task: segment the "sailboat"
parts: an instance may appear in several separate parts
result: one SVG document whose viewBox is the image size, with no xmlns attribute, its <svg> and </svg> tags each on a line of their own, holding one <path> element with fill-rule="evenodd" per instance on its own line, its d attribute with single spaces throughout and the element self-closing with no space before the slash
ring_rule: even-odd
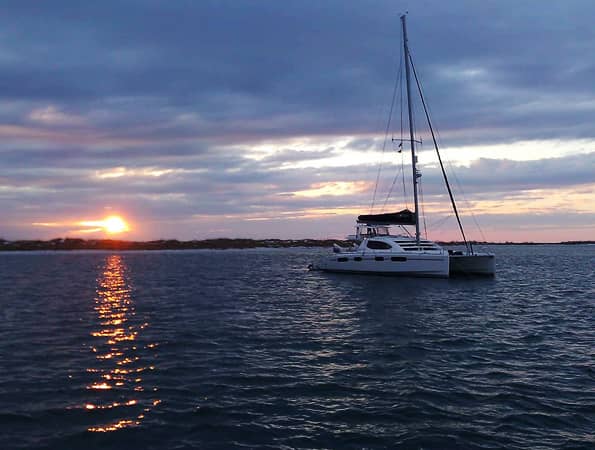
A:
<svg viewBox="0 0 595 450">
<path fill-rule="evenodd" d="M 458 273 L 493 276 L 495 272 L 495 256 L 490 253 L 476 253 L 471 243 L 466 238 L 455 201 L 440 154 L 422 91 L 409 50 L 407 35 L 406 16 L 401 16 L 405 70 L 411 158 L 414 211 L 406 209 L 393 213 L 359 215 L 356 222 L 356 234 L 348 237 L 352 242 L 350 249 L 334 245 L 332 255 L 323 258 L 312 267 L 325 271 L 334 272 L 362 273 L 445 278 Z M 416 82 L 423 107 L 450 199 L 465 245 L 465 250 L 448 250 L 434 242 L 421 237 L 418 190 L 419 179 L 421 175 L 417 167 L 416 143 L 413 123 L 411 85 L 412 71 Z M 415 226 L 415 234 L 409 233 L 406 226 Z M 394 235 L 391 230 L 397 226 L 402 232 Z"/>
</svg>

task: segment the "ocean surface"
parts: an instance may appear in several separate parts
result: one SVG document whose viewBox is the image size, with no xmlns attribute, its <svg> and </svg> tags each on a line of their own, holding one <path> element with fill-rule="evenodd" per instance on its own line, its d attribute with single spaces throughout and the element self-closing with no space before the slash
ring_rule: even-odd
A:
<svg viewBox="0 0 595 450">
<path fill-rule="evenodd" d="M 498 273 L 494 279 L 422 279 L 330 274 L 306 271 L 307 264 L 328 250 L 314 249 L 141 252 L 68 252 L 0 253 L 0 449 L 196 449 L 272 448 L 535 449 L 595 449 L 595 246 L 495 246 Z"/>
</svg>

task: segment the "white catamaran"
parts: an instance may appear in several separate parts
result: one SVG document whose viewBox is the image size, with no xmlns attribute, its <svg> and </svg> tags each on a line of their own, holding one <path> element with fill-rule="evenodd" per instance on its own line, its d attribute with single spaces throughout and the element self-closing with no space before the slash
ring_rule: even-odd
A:
<svg viewBox="0 0 595 450">
<path fill-rule="evenodd" d="M 466 239 L 454 198 L 442 161 L 423 95 L 408 47 L 406 16 L 401 16 L 409 125 L 409 138 L 411 151 L 413 196 L 415 210 L 412 212 L 407 209 L 394 213 L 359 215 L 356 224 L 356 234 L 347 238 L 353 242 L 352 248 L 345 248 L 335 245 L 333 254 L 312 265 L 317 269 L 333 272 L 368 273 L 424 277 L 448 277 L 452 274 L 460 273 L 493 276 L 495 272 L 495 256 L 490 253 L 478 253 L 474 251 L 471 243 Z M 414 76 L 440 165 L 451 202 L 465 245 L 465 250 L 454 251 L 445 249 L 430 240 L 422 239 L 420 234 L 418 188 L 418 180 L 421 175 L 416 166 L 417 161 L 412 111 L 411 80 L 412 71 Z M 398 234 L 392 234 L 390 229 L 396 225 L 403 231 Z M 404 226 L 415 226 L 415 235 L 411 235 Z"/>
</svg>

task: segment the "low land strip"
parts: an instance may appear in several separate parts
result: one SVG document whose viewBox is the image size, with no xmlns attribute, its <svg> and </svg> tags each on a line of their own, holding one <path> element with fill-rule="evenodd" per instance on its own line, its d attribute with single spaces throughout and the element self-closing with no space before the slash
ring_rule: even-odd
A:
<svg viewBox="0 0 595 450">
<path fill-rule="evenodd" d="M 332 247 L 334 243 L 345 248 L 353 244 L 349 241 L 329 239 L 325 240 L 307 239 L 292 240 L 270 239 L 259 240 L 236 238 L 225 238 L 201 240 L 181 241 L 175 239 L 148 241 L 129 241 L 105 239 L 95 240 L 88 240 L 73 238 L 58 238 L 46 241 L 40 240 L 21 240 L 11 241 L 0 239 L 0 251 L 28 251 L 51 250 L 178 250 L 201 249 L 235 249 L 268 248 L 324 247 Z M 472 245 L 552 245 L 552 243 L 542 243 L 524 242 L 520 243 L 506 242 L 499 243 L 479 242 L 473 241 Z M 568 245 L 595 244 L 595 241 L 571 241 L 555 243 Z M 445 246 L 452 246 L 463 245 L 463 242 L 438 242 Z"/>
</svg>

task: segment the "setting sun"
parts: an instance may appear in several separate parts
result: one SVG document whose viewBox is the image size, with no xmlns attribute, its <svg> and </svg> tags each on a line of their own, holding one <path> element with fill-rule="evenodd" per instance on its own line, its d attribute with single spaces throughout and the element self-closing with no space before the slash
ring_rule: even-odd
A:
<svg viewBox="0 0 595 450">
<path fill-rule="evenodd" d="M 121 218 L 117 216 L 112 216 L 107 218 L 103 222 L 103 227 L 107 233 L 114 234 L 123 232 L 128 230 L 129 228 L 125 221 Z"/>
<path fill-rule="evenodd" d="M 78 225 L 87 228 L 77 231 L 84 233 L 91 233 L 104 232 L 108 234 L 116 234 L 128 231 L 131 229 L 125 220 L 118 216 L 110 216 L 102 220 L 86 221 L 78 222 Z"/>
</svg>

